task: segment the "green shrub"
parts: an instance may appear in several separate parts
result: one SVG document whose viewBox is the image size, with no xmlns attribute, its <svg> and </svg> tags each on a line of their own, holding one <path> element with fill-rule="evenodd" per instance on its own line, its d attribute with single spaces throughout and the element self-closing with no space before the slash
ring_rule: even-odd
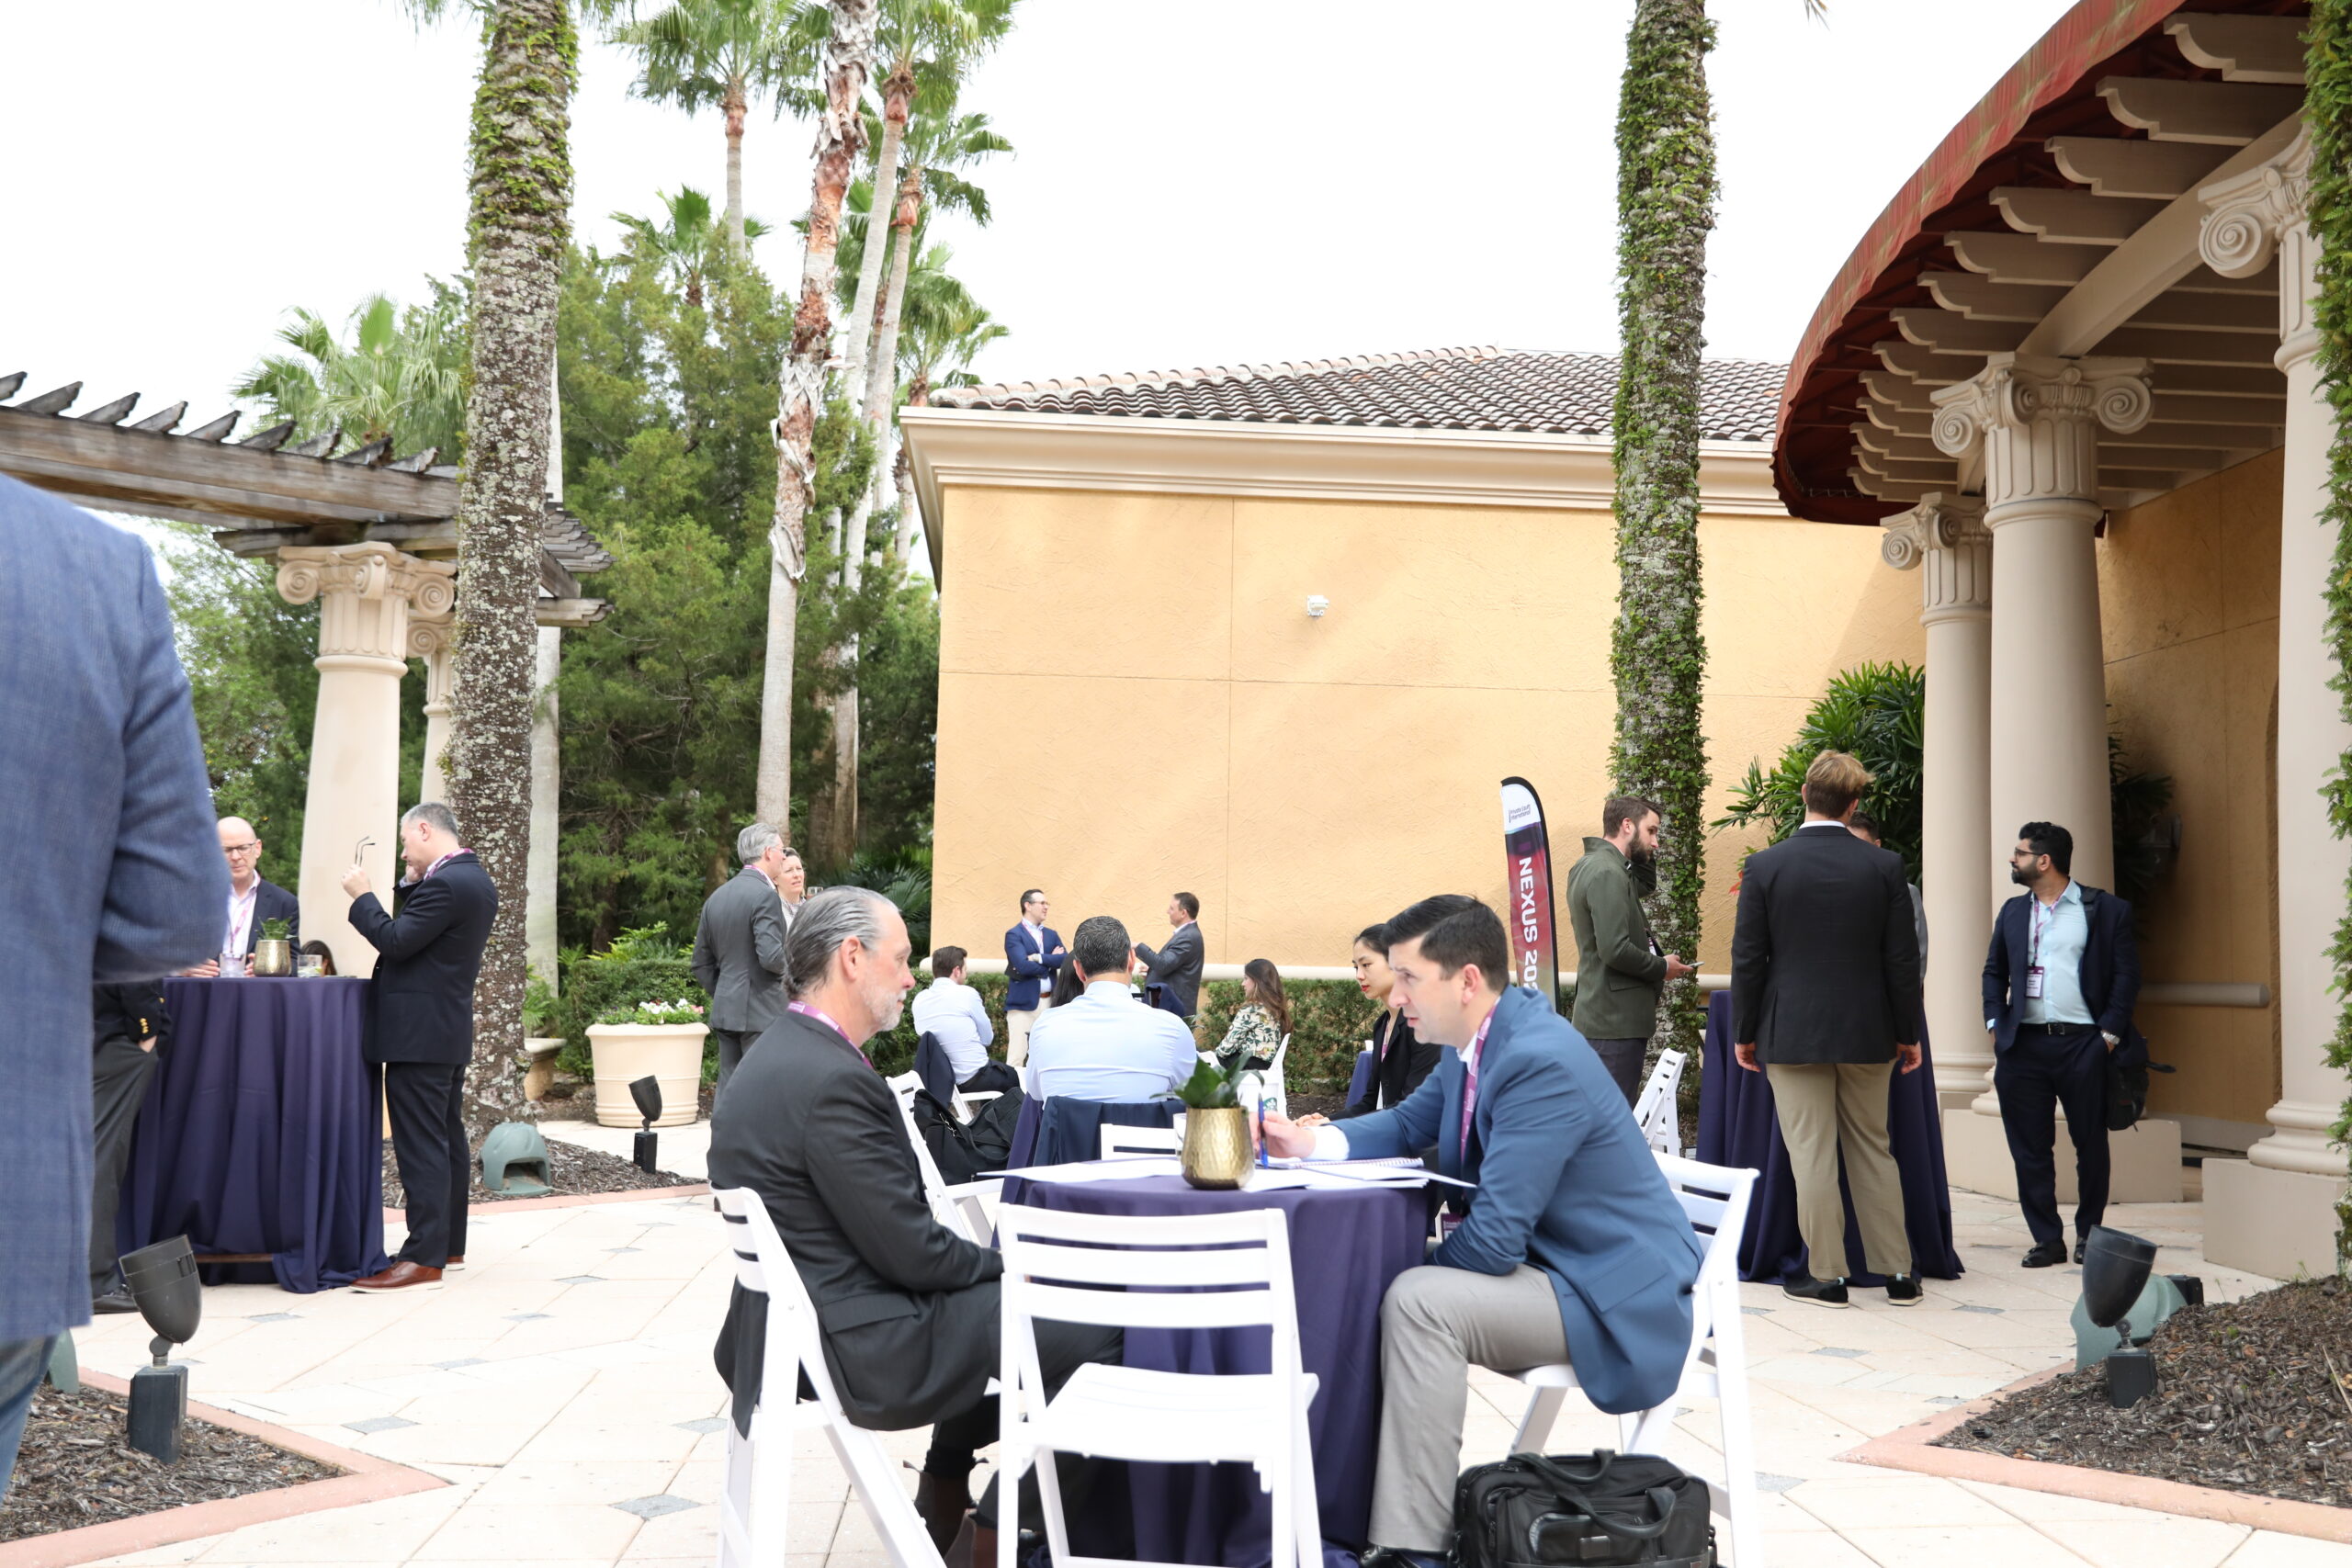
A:
<svg viewBox="0 0 2352 1568">
<path fill-rule="evenodd" d="M 691 971 L 688 954 L 668 937 L 665 927 L 658 925 L 625 931 L 606 951 L 589 955 L 571 949 L 562 955 L 560 993 L 553 1002 L 552 1024 L 567 1042 L 557 1061 L 562 1071 L 585 1077 L 593 1071 L 586 1029 L 616 1009 L 632 1009 L 643 1001 L 664 1002 L 704 996 Z M 705 1081 L 716 1077 L 716 1041 L 706 1039 Z"/>
<path fill-rule="evenodd" d="M 1353 980 L 1335 981 L 1285 981 L 1284 991 L 1292 1010 L 1292 1045 L 1285 1062 L 1285 1089 L 1295 1093 L 1342 1094 L 1350 1084 L 1356 1055 L 1371 1037 L 1382 1006 L 1364 996 Z M 1221 1043 L 1233 1015 L 1242 1004 L 1241 982 L 1220 980 L 1203 984 L 1194 1035 L 1204 1050 Z"/>
</svg>

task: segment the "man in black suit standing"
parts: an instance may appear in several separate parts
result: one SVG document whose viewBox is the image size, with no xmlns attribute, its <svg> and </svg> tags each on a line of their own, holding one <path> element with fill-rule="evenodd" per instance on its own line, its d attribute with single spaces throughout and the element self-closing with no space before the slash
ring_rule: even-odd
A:
<svg viewBox="0 0 2352 1568">
<path fill-rule="evenodd" d="M 2117 1055 L 2144 1061 L 2145 1046 L 2131 1021 L 2141 983 L 2131 906 L 2117 896 L 2071 880 L 2072 833 L 2053 822 L 2025 823 L 2011 858 L 2012 880 L 2024 889 L 1998 911 L 1982 980 L 1986 1025 L 1996 1047 L 1995 1086 L 2018 1183 L 2019 1199 L 2034 1244 L 2023 1259 L 2024 1268 L 2049 1267 L 2067 1260 L 2055 1189 L 2055 1110 L 2063 1106 L 2076 1156 L 2078 1194 L 2073 1261 L 2082 1262 L 2087 1232 L 2103 1222 L 2110 1173 L 2106 1094 L 2108 1065 Z"/>
<path fill-rule="evenodd" d="M 357 864 L 345 874 L 341 886 L 354 900 L 348 921 L 379 953 L 369 994 L 365 1060 L 383 1066 L 383 1091 L 400 1177 L 406 1192 L 407 1240 L 388 1269 L 354 1283 L 363 1292 L 439 1286 L 445 1268 L 462 1265 L 472 1161 L 461 1109 L 465 1069 L 473 1051 L 473 988 L 498 902 L 490 874 L 458 840 L 456 820 L 445 804 L 424 801 L 401 818 L 401 853 L 409 874 L 396 891 L 397 916 L 386 913 Z"/>
<path fill-rule="evenodd" d="M 1135 945 L 1136 957 L 1148 967 L 1144 982 L 1148 993 L 1153 985 L 1164 987 L 1166 1002 L 1175 1004 L 1170 1009 L 1189 1021 L 1196 1014 L 1199 989 L 1204 968 L 1204 944 L 1197 922 L 1200 905 L 1196 897 L 1187 891 L 1172 894 L 1166 915 L 1173 930 L 1165 946 L 1158 950 L 1140 942 Z"/>
<path fill-rule="evenodd" d="M 1889 1303 L 1909 1306 L 1922 1298 L 1909 1247 L 1899 1176 L 1887 1134 L 1891 1069 L 1899 1057 L 1905 1074 L 1920 1066 L 1921 976 L 1911 901 L 1900 858 L 1855 836 L 1846 825 L 1871 777 L 1853 756 L 1826 750 L 1815 759 L 1802 785 L 1806 821 L 1792 837 L 1748 858 L 1740 886 L 1732 955 L 1735 1053 L 1741 1067 L 1767 1073 L 1796 1187 L 1799 1227 L 1808 1250 L 1808 1272 L 1783 1283 L 1784 1294 L 1820 1305 L 1847 1306 L 1845 1213 L 1838 1180 L 1841 1150 L 1870 1270 L 1886 1276 Z"/>
<path fill-rule="evenodd" d="M 718 1045 L 717 1093 L 723 1094 L 745 1050 L 780 1016 L 786 1004 L 786 916 L 778 881 L 789 853 L 776 827 L 756 821 L 741 830 L 737 840 L 740 873 L 711 894 L 702 909 L 693 946 L 691 969 L 711 1000 L 707 1021 Z"/>
<path fill-rule="evenodd" d="M 984 1389 L 999 1367 L 1001 1256 L 944 1227 L 933 1214 L 896 1098 L 863 1053 L 865 1041 L 894 1027 L 913 981 L 910 941 L 897 908 L 873 890 L 837 886 L 809 899 L 794 920 L 787 946 L 793 1001 L 740 1066 L 729 1092 L 715 1109 L 707 1166 L 713 1189 L 749 1189 L 761 1196 L 815 1304 L 828 1368 L 853 1422 L 877 1430 L 934 1426 L 917 1489 L 916 1505 L 943 1552 L 962 1529 L 977 1450 L 998 1438 L 996 1402 Z M 736 1287 L 715 1353 L 718 1371 L 733 1393 L 740 1426 L 762 1395 L 757 1349 L 764 1332 L 764 1301 Z M 1122 1342 L 1115 1328 L 1043 1322 L 1036 1325 L 1042 1373 L 1054 1389 L 1085 1361 L 1116 1361 Z M 994 1484 L 975 1513 L 974 1563 L 996 1561 Z M 1083 1464 L 1061 1463 L 1065 1495 L 1088 1473 Z M 789 1385 L 768 1391 L 777 1400 L 793 1397 Z"/>
</svg>

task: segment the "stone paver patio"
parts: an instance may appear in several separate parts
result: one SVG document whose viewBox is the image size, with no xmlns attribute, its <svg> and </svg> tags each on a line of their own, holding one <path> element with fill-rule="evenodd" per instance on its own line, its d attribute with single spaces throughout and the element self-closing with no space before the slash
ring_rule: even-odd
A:
<svg viewBox="0 0 2352 1568">
<path fill-rule="evenodd" d="M 714 1555 L 724 1394 L 709 1359 L 729 1274 L 707 1199 L 672 1199 L 475 1215 L 469 1268 L 438 1292 L 377 1299 L 345 1291 L 302 1298 L 252 1285 L 208 1291 L 204 1328 L 187 1348 L 195 1397 L 432 1472 L 448 1486 L 390 1500 L 278 1521 L 106 1561 L 116 1563 L 708 1564 Z M 1775 1568 L 2352 1568 L 2352 1547 L 2042 1494 L 1841 1463 L 1836 1456 L 1861 1442 L 2068 1358 L 2078 1269 L 2019 1270 L 2025 1237 L 2012 1204 L 1955 1191 L 1958 1233 L 1971 1272 L 1908 1312 L 1887 1308 L 1877 1292 L 1843 1313 L 1792 1303 L 1770 1287 L 1745 1287 L 1759 1465 L 1766 1473 L 1766 1550 Z M 820 1437 L 802 1437 L 790 1533 L 798 1568 L 877 1568 L 888 1560 Z M 2202 1273 L 2214 1297 L 2241 1296 L 2268 1282 L 2201 1263 L 2199 1204 L 2121 1207 L 2110 1221 L 2163 1243 L 2162 1270 Z M 1465 1464 L 1502 1455 L 1521 1408 L 1517 1384 L 1481 1374 L 1465 1437 Z M 126 1376 L 143 1359 L 144 1325 L 115 1316 L 77 1336 L 85 1366 Z M 1571 1404 L 1550 1446 L 1555 1450 L 1613 1445 L 1613 1427 Z M 1696 1457 L 1713 1435 L 1711 1407 L 1687 1413 L 1680 1438 Z M 918 1459 L 924 1433 L 895 1435 L 893 1450 Z"/>
</svg>

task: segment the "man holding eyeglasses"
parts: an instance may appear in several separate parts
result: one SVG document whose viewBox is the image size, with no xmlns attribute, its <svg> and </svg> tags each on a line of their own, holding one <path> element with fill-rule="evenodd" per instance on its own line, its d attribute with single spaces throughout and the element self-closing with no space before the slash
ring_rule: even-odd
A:
<svg viewBox="0 0 2352 1568">
<path fill-rule="evenodd" d="M 299 945 L 299 901 L 294 894 L 259 876 L 258 868 L 264 847 L 252 825 L 241 818 L 221 818 L 218 825 L 220 842 L 232 878 L 220 953 L 235 955 L 242 963 L 236 973 L 244 973 L 265 921 L 286 919 L 289 937 Z M 214 977 L 221 973 L 218 956 L 183 972 L 189 976 Z"/>
</svg>

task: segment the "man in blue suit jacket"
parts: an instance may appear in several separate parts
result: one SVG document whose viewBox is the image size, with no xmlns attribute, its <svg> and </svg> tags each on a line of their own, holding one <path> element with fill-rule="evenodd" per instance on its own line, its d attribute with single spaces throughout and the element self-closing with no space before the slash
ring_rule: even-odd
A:
<svg viewBox="0 0 2352 1568">
<path fill-rule="evenodd" d="M 1004 1006 L 1007 1026 L 1007 1064 L 1017 1069 L 1025 1063 L 1029 1032 L 1039 1014 L 1050 1006 L 1047 995 L 1057 972 L 1069 959 L 1058 933 L 1044 924 L 1050 908 L 1043 890 L 1033 888 L 1023 892 L 1021 901 L 1022 919 L 1005 933 L 1004 943 L 1010 982 Z"/>
<path fill-rule="evenodd" d="M 1689 1349 L 1700 1247 L 1612 1078 L 1586 1041 L 1533 990 L 1502 987 L 1510 964 L 1504 927 L 1491 908 L 1467 896 L 1447 894 L 1415 904 L 1387 923 L 1388 959 L 1416 1037 L 1456 1047 L 1402 1105 L 1339 1124 L 1307 1128 L 1268 1115 L 1265 1140 L 1273 1152 L 1321 1159 L 1404 1156 L 1435 1145 L 1441 1173 L 1476 1184 L 1467 1210 L 1423 1266 L 1398 1275 L 1383 1302 L 1383 1426 L 1370 1528 L 1372 1540 L 1419 1568 L 1430 1568 L 1449 1544 L 1470 1363 L 1507 1371 L 1566 1361 L 1600 1410 L 1626 1414 L 1671 1399 Z"/>
<path fill-rule="evenodd" d="M 2025 824 L 2011 859 L 2012 880 L 2024 889 L 1998 911 L 1982 979 L 1984 1016 L 1996 1047 L 1995 1087 L 2018 1180 L 2020 1205 L 2035 1244 L 2022 1260 L 2025 1268 L 2052 1267 L 2067 1258 L 2055 1188 L 2055 1111 L 2063 1106 L 2076 1156 L 2078 1196 L 2074 1261 L 2082 1262 L 2087 1233 L 2102 1223 L 2111 1178 L 2106 1098 L 2108 1064 L 2145 1065 L 2147 1047 L 2132 1022 L 2141 980 L 2130 904 L 2117 896 L 2071 880 L 2072 833 L 2060 825 L 2038 821 Z"/>
<path fill-rule="evenodd" d="M 147 549 L 137 537 L 13 479 L 0 478 L 0 829 L 11 845 L 9 874 L 0 879 L 0 926 L 9 932 L 12 960 L 0 969 L 0 1099 L 9 1112 L 0 1148 L 0 1495 L 6 1492 L 28 1402 L 55 1336 L 88 1320 L 93 1167 L 93 985 L 149 980 L 218 953 L 229 887 L 187 679 L 175 653 L 168 609 Z"/>
</svg>

